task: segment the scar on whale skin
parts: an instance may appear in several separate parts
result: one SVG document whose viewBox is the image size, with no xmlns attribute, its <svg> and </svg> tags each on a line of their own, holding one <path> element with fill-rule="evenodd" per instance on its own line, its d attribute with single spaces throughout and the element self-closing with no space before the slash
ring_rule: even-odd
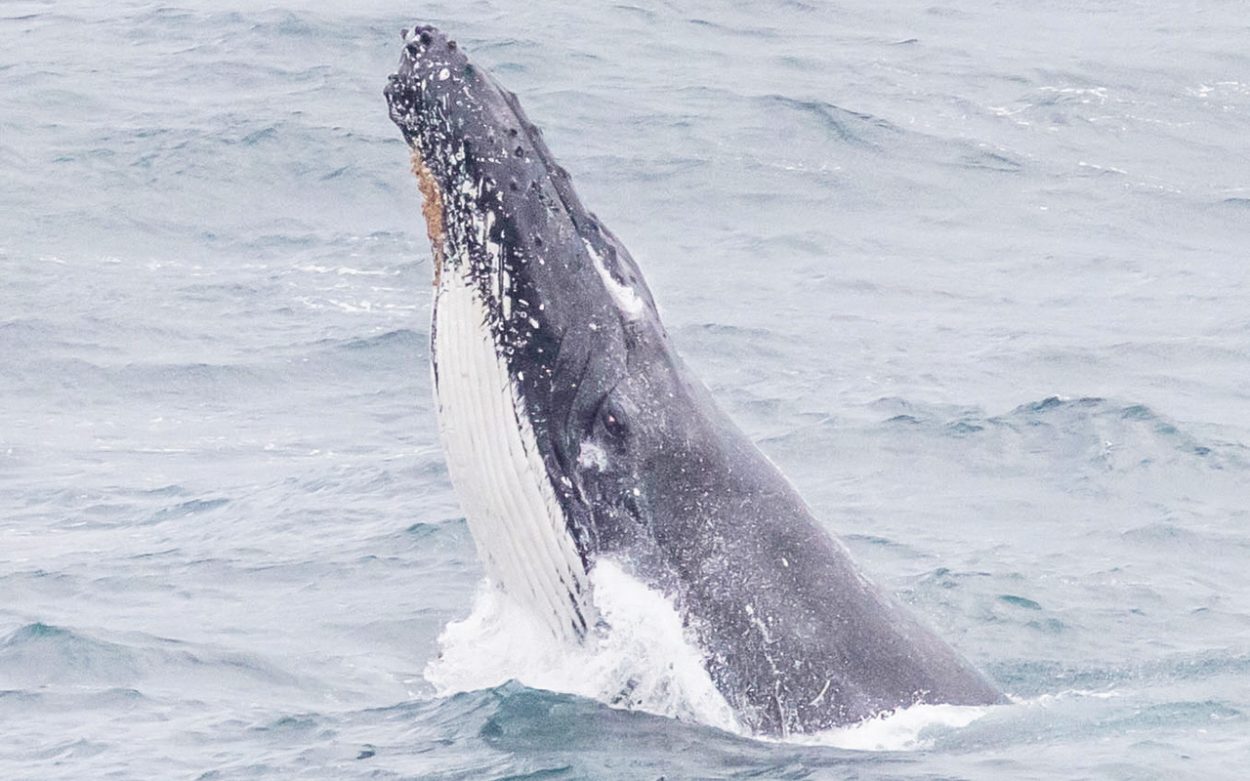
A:
<svg viewBox="0 0 1250 781">
<path fill-rule="evenodd" d="M 435 288 L 439 287 L 445 257 L 444 248 L 444 216 L 442 195 L 434 176 L 424 161 L 419 151 L 412 149 L 411 154 L 412 171 L 417 177 L 419 189 L 422 195 L 422 211 L 427 227 L 427 233 L 432 246 L 434 266 L 433 283 Z"/>
</svg>

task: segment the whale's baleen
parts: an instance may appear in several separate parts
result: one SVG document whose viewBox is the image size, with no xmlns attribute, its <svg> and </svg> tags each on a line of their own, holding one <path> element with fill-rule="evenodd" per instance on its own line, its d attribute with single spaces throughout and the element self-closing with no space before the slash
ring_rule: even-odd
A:
<svg viewBox="0 0 1250 781">
<path fill-rule="evenodd" d="M 791 485 L 721 411 L 674 351 L 641 273 L 625 247 L 586 209 L 516 100 L 439 31 L 427 26 L 407 32 L 400 67 L 385 90 L 392 116 L 410 147 L 434 258 L 433 365 L 440 425 L 450 472 L 488 576 L 523 601 L 558 635 L 577 643 L 597 626 L 588 573 L 602 557 L 613 557 L 643 582 L 670 595 L 704 657 L 708 673 L 745 726 L 772 735 L 820 730 L 914 703 L 989 704 L 1003 701 L 999 690 L 859 572 L 845 548 L 822 529 Z"/>
</svg>

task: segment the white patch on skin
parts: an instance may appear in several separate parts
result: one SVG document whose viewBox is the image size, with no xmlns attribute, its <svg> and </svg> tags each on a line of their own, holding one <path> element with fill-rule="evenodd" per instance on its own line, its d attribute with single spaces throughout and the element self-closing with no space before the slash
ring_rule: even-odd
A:
<svg viewBox="0 0 1250 781">
<path fill-rule="evenodd" d="M 753 605 L 749 603 L 745 605 L 745 611 L 754 627 L 760 632 L 766 644 L 771 644 L 772 640 L 771 635 L 765 623 L 761 618 L 757 616 Z"/>
<path fill-rule="evenodd" d="M 607 469 L 608 465 L 608 459 L 606 453 L 596 444 L 589 442 L 584 442 L 581 446 L 578 458 L 578 464 L 581 468 L 586 469 L 594 468 L 596 470 L 601 472 Z"/>
<path fill-rule="evenodd" d="M 438 78 L 440 81 L 444 81 L 448 79 L 450 75 L 449 68 L 442 68 L 438 74 Z"/>
<path fill-rule="evenodd" d="M 603 258 L 589 242 L 583 242 L 602 281 L 618 308 L 628 319 L 633 320 L 641 316 L 645 306 L 641 297 L 630 287 L 619 282 L 608 269 Z"/>
<path fill-rule="evenodd" d="M 464 275 L 467 257 L 448 263 L 441 279 L 434 310 L 436 386 L 440 428 L 450 474 L 488 578 L 545 623 L 556 637 L 577 642 L 575 601 L 588 626 L 596 622 L 591 596 L 591 587 L 541 455 L 523 403 L 489 330 L 487 310 L 475 286 Z"/>
</svg>

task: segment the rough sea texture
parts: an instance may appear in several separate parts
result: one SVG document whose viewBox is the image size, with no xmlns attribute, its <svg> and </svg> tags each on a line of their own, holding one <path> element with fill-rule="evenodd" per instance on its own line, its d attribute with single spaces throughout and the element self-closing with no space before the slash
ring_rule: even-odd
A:
<svg viewBox="0 0 1250 781">
<path fill-rule="evenodd" d="M 1250 759 L 1250 31 L 1242 2 L 803 2 L 475 2 L 304 4 L 262 12 L 244 3 L 18 2 L 0 5 L 0 779 L 128 779 L 1241 778 Z M 468 614 L 482 576 L 439 451 L 427 363 L 431 265 L 416 185 L 380 92 L 398 57 L 401 26 L 437 23 L 519 96 L 588 203 L 634 252 L 680 349 L 726 408 L 785 471 L 865 568 L 1018 700 L 962 728 L 933 726 L 913 751 L 868 751 L 768 743 L 514 683 L 439 698 L 423 674 L 445 625 Z"/>
</svg>

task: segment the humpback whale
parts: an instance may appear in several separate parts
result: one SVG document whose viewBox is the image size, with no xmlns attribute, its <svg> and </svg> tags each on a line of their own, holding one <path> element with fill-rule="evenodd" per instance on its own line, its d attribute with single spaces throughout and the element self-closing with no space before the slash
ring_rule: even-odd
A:
<svg viewBox="0 0 1250 781">
<path fill-rule="evenodd" d="M 842 544 L 822 528 L 792 485 L 722 411 L 676 353 L 638 266 L 623 245 L 583 204 L 516 97 L 468 60 L 462 48 L 431 26 L 407 30 L 399 67 L 385 88 L 390 114 L 408 144 L 433 256 L 432 366 L 439 424 L 449 472 L 489 580 L 519 599 L 553 634 L 571 643 L 590 642 L 599 625 L 589 572 L 609 558 L 644 583 L 670 597 L 714 684 L 745 727 L 758 734 L 775 736 L 818 731 L 917 703 L 992 704 L 1004 701 L 1000 691 L 951 648 L 861 573 Z"/>
</svg>

